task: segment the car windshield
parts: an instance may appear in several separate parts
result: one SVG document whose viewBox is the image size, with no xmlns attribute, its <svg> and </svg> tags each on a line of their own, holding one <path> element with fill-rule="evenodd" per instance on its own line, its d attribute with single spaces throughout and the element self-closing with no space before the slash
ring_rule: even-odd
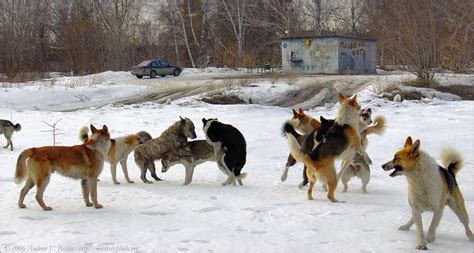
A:
<svg viewBox="0 0 474 253">
<path fill-rule="evenodd" d="M 139 64 L 137 65 L 140 66 L 146 66 L 152 61 L 144 61 Z"/>
</svg>

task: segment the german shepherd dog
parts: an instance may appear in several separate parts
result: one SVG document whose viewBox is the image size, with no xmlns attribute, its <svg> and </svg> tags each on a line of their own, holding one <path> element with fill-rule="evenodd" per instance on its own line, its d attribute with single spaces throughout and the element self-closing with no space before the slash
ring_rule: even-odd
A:
<svg viewBox="0 0 474 253">
<path fill-rule="evenodd" d="M 172 152 L 168 152 L 164 154 L 161 160 L 162 166 L 161 172 L 163 173 L 167 172 L 169 168 L 177 164 L 182 164 L 186 169 L 184 186 L 190 184 L 192 181 L 194 169 L 197 165 L 201 164 L 207 161 L 215 161 L 214 149 L 212 145 L 208 144 L 206 140 L 196 140 L 194 141 L 190 141 L 186 144 L 185 149 L 191 151 L 192 156 L 182 156 L 176 155 Z"/>
<path fill-rule="evenodd" d="M 284 131 L 287 137 L 291 155 L 298 161 L 304 163 L 307 168 L 307 174 L 309 181 L 309 185 L 307 193 L 308 199 L 313 199 L 312 194 L 312 190 L 317 179 L 327 186 L 328 191 L 327 198 L 333 202 L 337 202 L 334 196 L 334 192 L 337 186 L 337 179 L 336 170 L 334 164 L 335 159 L 348 149 L 353 149 L 362 156 L 367 163 L 371 165 L 371 161 L 361 144 L 360 134 L 358 129 L 359 113 L 360 108 L 358 104 L 355 96 L 350 99 L 346 99 L 343 95 L 338 94 L 340 104 L 334 126 L 330 127 L 322 140 L 311 153 L 304 152 L 296 138 L 297 134 L 293 126 L 289 123 L 284 124 Z"/>
<path fill-rule="evenodd" d="M 188 118 L 180 118 L 180 120 L 174 123 L 157 138 L 150 140 L 139 146 L 135 149 L 134 154 L 135 161 L 141 172 L 141 180 L 145 183 L 153 183 L 146 179 L 146 171 L 149 170 L 153 178 L 157 181 L 162 180 L 156 175 L 156 171 L 154 161 L 158 159 L 162 159 L 163 155 L 168 152 L 172 152 L 177 155 L 182 156 L 193 156 L 190 150 L 185 148 L 188 138 L 192 139 L 196 138 L 195 127 L 192 121 Z"/>
<path fill-rule="evenodd" d="M 208 119 L 202 118 L 203 125 L 203 129 L 206 136 L 206 141 L 213 146 L 214 150 L 215 159 L 220 170 L 229 176 L 226 181 L 221 185 L 227 185 L 231 184 L 236 185 L 236 179 L 240 185 L 242 185 L 242 181 L 247 175 L 247 173 L 240 173 L 246 162 L 246 142 L 244 137 L 239 130 L 231 125 L 222 123 L 215 119 Z"/>
<path fill-rule="evenodd" d="M 26 182 L 20 193 L 18 204 L 19 208 L 26 208 L 23 202 L 26 195 L 31 188 L 36 185 L 37 189 L 35 198 L 44 211 L 52 210 L 52 208 L 46 205 L 43 200 L 43 194 L 49 182 L 51 173 L 56 172 L 64 176 L 76 179 L 81 179 L 83 198 L 86 206 L 93 206 L 96 208 L 102 208 L 97 199 L 97 179 L 102 170 L 110 145 L 110 137 L 108 129 L 105 125 L 100 129 L 96 129 L 92 124 L 90 127 L 92 134 L 85 144 L 70 146 L 49 146 L 25 149 L 19 156 L 16 167 L 15 178 L 15 182 L 19 184 L 26 179 Z M 89 199 L 90 195 L 92 199 L 92 204 Z"/>
<path fill-rule="evenodd" d="M 19 123 L 15 124 L 14 125 L 11 121 L 0 119 L 0 134 L 3 134 L 7 141 L 6 147 L 5 145 L 4 148 L 6 148 L 10 147 L 10 150 L 13 151 L 13 144 L 11 139 L 12 139 L 13 132 L 17 132 L 21 130 L 21 126 Z"/>
<path fill-rule="evenodd" d="M 409 230 L 412 225 L 416 225 L 417 244 L 416 249 L 427 250 L 427 241 L 431 242 L 435 240 L 435 233 L 446 205 L 450 207 L 464 226 L 466 234 L 470 241 L 474 241 L 474 237 L 469 225 L 469 219 L 462 194 L 456 180 L 456 175 L 460 170 L 463 162 L 460 154 L 456 151 L 452 149 L 443 149 L 441 152 L 442 167 L 438 165 L 434 159 L 427 153 L 420 149 L 420 140 L 416 140 L 413 144 L 411 137 L 408 137 L 405 142 L 404 147 L 396 152 L 393 159 L 382 165 L 382 167 L 385 171 L 392 170 L 391 177 L 401 176 L 402 175 L 406 177 L 408 184 L 408 198 L 409 204 L 412 210 L 412 216 L 406 224 L 400 226 L 399 230 Z M 423 231 L 422 218 L 421 214 L 425 211 L 429 211 L 433 212 L 433 217 L 426 238 Z"/>
<path fill-rule="evenodd" d="M 110 165 L 110 167 L 113 183 L 117 185 L 121 183 L 116 179 L 116 169 L 119 162 L 120 162 L 125 178 L 128 183 L 134 183 L 134 181 L 130 180 L 128 173 L 127 163 L 128 155 L 139 145 L 143 143 L 140 136 L 136 134 L 132 134 L 128 135 L 111 139 L 111 143 L 106 160 Z M 82 142 L 86 143 L 89 137 L 88 134 L 88 128 L 83 126 L 80 130 L 79 137 Z"/>
</svg>

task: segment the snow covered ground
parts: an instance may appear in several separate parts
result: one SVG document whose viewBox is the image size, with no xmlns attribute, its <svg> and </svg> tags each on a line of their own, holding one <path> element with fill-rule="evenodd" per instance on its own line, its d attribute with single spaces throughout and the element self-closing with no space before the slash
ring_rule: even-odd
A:
<svg viewBox="0 0 474 253">
<path fill-rule="evenodd" d="M 0 252 L 45 251 L 93 252 L 309 252 L 414 252 L 416 240 L 414 227 L 409 231 L 399 231 L 397 227 L 405 222 L 411 214 L 407 199 L 407 183 L 403 177 L 392 178 L 379 167 L 392 157 L 395 150 L 401 147 L 408 135 L 421 140 L 421 147 L 439 161 L 439 152 L 442 146 L 454 147 L 464 155 L 465 163 L 457 178 L 472 222 L 474 215 L 474 102 L 433 99 L 395 103 L 375 97 L 373 85 L 358 92 L 360 105 L 373 108 L 373 115 L 385 115 L 389 127 L 383 136 L 369 136 L 368 152 L 373 161 L 371 182 L 368 187 L 369 194 L 362 194 L 360 181 L 355 178 L 349 183 L 349 193 L 340 193 L 340 186 L 335 196 L 346 203 L 329 203 L 319 185 L 313 193 L 315 200 L 306 201 L 306 191 L 297 188 L 302 172 L 302 165 L 291 167 L 288 180 L 283 183 L 279 179 L 288 154 L 287 142 L 281 135 L 281 125 L 291 114 L 291 109 L 258 105 L 210 105 L 192 99 L 177 101 L 167 105 L 151 103 L 124 105 L 112 103 L 122 96 L 127 96 L 143 88 L 136 85 L 128 85 L 126 81 L 107 83 L 104 78 L 100 82 L 70 87 L 66 84 L 49 87 L 46 92 L 41 84 L 32 84 L 26 88 L 0 87 L 0 117 L 22 124 L 22 131 L 14 133 L 15 151 L 0 149 L 0 159 L 3 165 L 0 171 Z M 99 181 L 99 201 L 105 208 L 97 210 L 83 206 L 79 182 L 54 174 L 45 193 L 45 202 L 55 209 L 50 212 L 42 211 L 34 199 L 35 190 L 30 191 L 25 202 L 27 209 L 19 209 L 16 204 L 21 186 L 12 182 L 17 156 L 25 148 L 53 144 L 50 129 L 44 122 L 53 123 L 59 120 L 60 134 L 57 138 L 61 145 L 79 144 L 77 133 L 81 126 L 90 124 L 110 126 L 112 137 L 146 130 L 156 137 L 177 119 L 179 115 L 189 117 L 194 121 L 199 140 L 203 137 L 201 117 L 217 117 L 220 121 L 236 126 L 246 137 L 248 148 L 247 163 L 243 170 L 248 173 L 243 186 L 221 187 L 225 177 L 214 163 L 205 163 L 196 168 L 192 184 L 184 187 L 184 167 L 177 166 L 160 175 L 165 181 L 147 185 L 140 182 L 138 169 L 130 155 L 128 163 L 133 184 L 126 183 L 120 168 L 117 176 L 122 185 L 113 185 L 107 163 Z M 437 232 L 436 241 L 427 245 L 432 252 L 473 252 L 474 244 L 468 241 L 463 228 L 451 210 L 446 209 Z M 284 84 L 277 84 L 272 92 L 263 84 L 241 93 L 268 100 L 268 94 L 282 96 L 287 88 Z M 92 99 L 82 103 L 86 109 L 70 112 L 54 112 L 42 109 L 55 105 L 66 110 L 81 93 Z M 314 116 L 335 117 L 337 105 L 328 105 L 307 111 Z M 423 216 L 426 229 L 431 219 L 431 213 Z M 96 107 L 96 101 L 107 101 L 108 106 Z M 120 80 L 127 78 L 118 73 Z"/>
</svg>

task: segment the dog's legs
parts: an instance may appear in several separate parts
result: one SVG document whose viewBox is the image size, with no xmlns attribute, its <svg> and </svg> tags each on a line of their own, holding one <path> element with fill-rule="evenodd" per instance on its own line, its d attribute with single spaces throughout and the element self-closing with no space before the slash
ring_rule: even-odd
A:
<svg viewBox="0 0 474 253">
<path fill-rule="evenodd" d="M 120 161 L 120 162 L 123 172 L 125 178 L 128 183 L 134 183 L 134 181 L 130 180 L 128 173 L 127 162 L 127 160 L 125 159 L 123 160 Z"/>
<path fill-rule="evenodd" d="M 117 163 L 111 163 L 110 166 L 112 178 L 114 184 L 117 185 L 121 183 L 117 181 L 116 176 L 116 171 Z"/>
<path fill-rule="evenodd" d="M 306 165 L 305 164 L 303 171 L 303 178 L 302 182 L 298 185 L 298 188 L 301 189 L 308 184 L 309 180 L 308 178 L 307 169 Z"/>
<path fill-rule="evenodd" d="M 156 174 L 156 170 L 154 161 L 151 161 L 147 164 L 149 165 L 148 167 L 151 173 L 152 178 L 153 178 L 157 181 L 161 181 L 163 180 L 159 178 Z"/>
<path fill-rule="evenodd" d="M 18 204 L 19 208 L 26 208 L 26 205 L 23 204 L 25 197 L 29 191 L 34 185 L 34 183 L 32 179 L 30 178 L 28 178 L 25 183 L 25 184 L 20 193 Z"/>
<path fill-rule="evenodd" d="M 412 212 L 413 220 L 416 227 L 417 243 L 416 249 L 423 250 L 427 250 L 427 244 L 424 233 L 423 228 L 422 218 L 421 215 L 421 211 L 414 209 Z"/>
<path fill-rule="evenodd" d="M 307 196 L 308 200 L 313 200 L 312 193 L 313 188 L 316 182 L 316 178 L 313 174 L 313 168 L 309 168 L 309 166 L 306 170 L 306 174 L 309 181 L 309 186 L 307 190 Z"/>
<path fill-rule="evenodd" d="M 465 207 L 464 199 L 461 192 L 460 191 L 458 187 L 457 189 L 453 190 L 452 197 L 448 200 L 448 204 L 450 208 L 451 208 L 465 228 L 465 232 L 467 236 L 470 241 L 474 241 L 474 236 L 469 226 L 469 217 L 467 211 Z"/>
<path fill-rule="evenodd" d="M 90 195 L 89 190 L 87 180 L 88 179 L 81 179 L 81 184 L 83 196 L 83 199 L 87 207 L 94 205 L 90 202 L 89 193 Z"/>
<path fill-rule="evenodd" d="M 287 162 L 285 166 L 284 170 L 281 176 L 281 180 L 282 182 L 286 181 L 288 174 L 289 168 L 295 164 L 296 162 L 296 161 L 291 154 L 288 157 Z"/>
<path fill-rule="evenodd" d="M 88 178 L 87 181 L 89 187 L 89 191 L 92 199 L 93 205 L 96 209 L 103 208 L 103 206 L 102 205 L 98 203 L 97 192 L 97 178 Z"/>
<path fill-rule="evenodd" d="M 363 193 L 367 194 L 368 193 L 367 188 L 367 186 L 370 180 L 370 169 L 368 165 L 364 164 L 365 165 L 360 165 L 361 167 L 360 176 L 362 183 L 362 189 Z"/>
<path fill-rule="evenodd" d="M 147 165 L 148 167 L 147 161 L 141 157 L 140 156 L 138 160 L 136 154 L 135 159 L 136 163 L 140 170 L 140 179 L 145 183 L 150 184 L 153 182 L 148 181 L 146 177 Z"/>
<path fill-rule="evenodd" d="M 409 230 L 412 225 L 414 224 L 414 220 L 412 216 L 407 223 L 399 227 L 399 231 L 400 230 L 406 231 Z"/>
<path fill-rule="evenodd" d="M 10 149 L 10 151 L 13 151 L 13 144 L 11 138 L 9 141 Z"/>
<path fill-rule="evenodd" d="M 186 164 L 185 167 L 185 181 L 183 185 L 187 185 L 191 183 L 192 180 L 193 166 L 192 164 Z"/>
<path fill-rule="evenodd" d="M 46 211 L 52 210 L 52 208 L 48 206 L 44 203 L 43 196 L 44 191 L 48 184 L 50 179 L 50 175 L 47 176 L 43 179 L 45 180 L 40 180 L 37 182 L 36 183 L 37 188 L 37 192 L 35 197 L 39 205 Z"/>
<path fill-rule="evenodd" d="M 337 187 L 337 183 L 338 183 L 337 179 L 337 175 L 334 166 L 331 167 L 333 168 L 329 168 L 327 169 L 331 169 L 332 172 L 327 180 L 327 189 L 328 187 L 327 198 L 332 202 L 340 202 L 335 198 L 334 194 Z"/>
<path fill-rule="evenodd" d="M 435 233 L 438 226 L 440 222 L 440 220 L 442 216 L 444 207 L 434 211 L 432 219 L 430 226 L 428 230 L 427 236 L 426 238 L 427 242 L 431 242 L 435 240 Z"/>
</svg>

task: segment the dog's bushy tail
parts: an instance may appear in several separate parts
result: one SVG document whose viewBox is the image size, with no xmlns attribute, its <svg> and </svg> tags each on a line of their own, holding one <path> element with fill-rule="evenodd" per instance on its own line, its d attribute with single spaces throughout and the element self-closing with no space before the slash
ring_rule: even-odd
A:
<svg viewBox="0 0 474 253">
<path fill-rule="evenodd" d="M 17 160 L 17 162 L 15 174 L 14 179 L 15 179 L 15 183 L 19 184 L 24 181 L 24 180 L 26 176 L 26 160 L 34 154 L 34 150 L 32 147 L 21 152 Z"/>
<path fill-rule="evenodd" d="M 241 179 L 241 180 L 246 178 L 247 174 L 246 172 L 242 172 L 244 173 L 240 173 L 237 175 L 234 174 L 237 179 Z"/>
<path fill-rule="evenodd" d="M 461 169 L 463 164 L 463 160 L 461 154 L 457 151 L 453 149 L 450 149 L 446 148 L 442 150 L 440 155 L 442 163 L 442 166 L 455 176 L 460 170 Z"/>
<path fill-rule="evenodd" d="M 311 158 L 307 153 L 303 152 L 302 148 L 297 140 L 298 136 L 300 136 L 295 130 L 293 126 L 287 122 L 286 122 L 283 127 L 283 133 L 287 136 L 289 149 L 290 149 L 290 152 L 294 159 L 305 164 L 308 168 L 313 166 L 313 162 Z"/>
<path fill-rule="evenodd" d="M 294 128 L 294 126 L 288 121 L 286 121 L 283 126 L 282 129 L 282 134 L 283 136 L 287 136 L 287 134 L 291 134 L 293 136 L 297 139 L 302 135 L 298 134 Z"/>
<path fill-rule="evenodd" d="M 386 126 L 386 122 L 385 117 L 381 116 L 383 115 L 379 115 L 374 118 L 374 124 L 368 127 L 365 131 L 366 131 L 366 135 L 375 134 L 380 135 L 384 133 Z"/>
<path fill-rule="evenodd" d="M 14 125 L 14 131 L 18 132 L 19 131 L 22 129 L 20 124 L 18 123 Z"/>
<path fill-rule="evenodd" d="M 84 143 L 89 139 L 89 135 L 88 134 L 89 130 L 87 126 L 84 126 L 80 128 L 79 133 L 79 138 L 82 143 Z"/>
</svg>

